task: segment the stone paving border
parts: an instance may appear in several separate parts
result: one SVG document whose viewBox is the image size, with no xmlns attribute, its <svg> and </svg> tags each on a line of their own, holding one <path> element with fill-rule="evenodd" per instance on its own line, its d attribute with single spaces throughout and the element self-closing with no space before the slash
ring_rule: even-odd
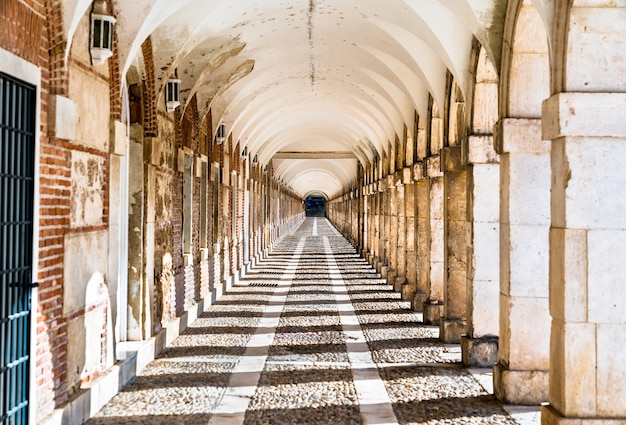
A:
<svg viewBox="0 0 626 425">
<path fill-rule="evenodd" d="M 312 219 L 273 249 L 271 257 L 256 266 L 246 278 L 206 312 L 151 363 L 137 379 L 90 421 L 89 425 L 222 425 L 333 425 L 382 424 L 535 425 L 540 422 L 537 409 L 502 405 L 494 398 L 489 369 L 468 370 L 461 367 L 459 347 L 438 342 L 438 329 L 423 326 L 422 321 L 357 253 L 325 219 Z"/>
<path fill-rule="evenodd" d="M 277 286 L 257 326 L 257 330 L 248 342 L 245 353 L 239 361 L 234 370 L 225 393 L 216 407 L 208 425 L 238 425 L 243 424 L 246 411 L 255 392 L 261 375 L 264 369 L 270 346 L 274 338 L 285 303 L 302 253 L 306 238 L 302 236 L 281 278 L 285 283 Z"/>
<path fill-rule="evenodd" d="M 386 425 L 399 424 L 393 411 L 389 397 L 383 382 L 378 372 L 377 367 L 373 360 L 364 335 L 360 325 L 339 268 L 335 260 L 328 237 L 324 235 L 324 251 L 327 256 L 327 261 L 332 285 L 335 295 L 343 331 L 346 337 L 346 344 L 349 358 L 352 369 L 353 378 L 358 398 L 362 424 L 368 424 Z"/>
</svg>

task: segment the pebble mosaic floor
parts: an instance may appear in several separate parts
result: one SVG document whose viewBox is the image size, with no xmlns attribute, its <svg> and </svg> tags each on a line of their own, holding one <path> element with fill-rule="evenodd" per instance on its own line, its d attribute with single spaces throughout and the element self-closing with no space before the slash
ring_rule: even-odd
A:
<svg viewBox="0 0 626 425">
<path fill-rule="evenodd" d="M 218 425 L 303 424 L 517 424 L 501 406 L 460 363 L 460 347 L 439 343 L 437 327 L 423 326 L 419 315 L 411 310 L 337 232 L 326 220 L 309 218 L 295 232 L 288 236 L 263 260 L 203 314 L 130 384 L 126 387 L 87 423 L 91 425 L 135 424 L 213 424 Z"/>
</svg>

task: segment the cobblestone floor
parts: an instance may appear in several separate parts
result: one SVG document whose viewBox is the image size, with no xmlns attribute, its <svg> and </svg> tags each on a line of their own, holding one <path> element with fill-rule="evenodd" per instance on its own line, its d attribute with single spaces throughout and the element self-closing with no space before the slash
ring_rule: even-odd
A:
<svg viewBox="0 0 626 425">
<path fill-rule="evenodd" d="M 129 385 L 87 423 L 91 425 L 130 424 L 439 424 L 517 424 L 501 406 L 460 363 L 460 348 L 438 342 L 438 328 L 423 325 L 418 314 L 412 312 L 340 235 L 322 219 L 307 219 L 298 230 L 284 239 L 267 258 L 205 312 Z"/>
</svg>

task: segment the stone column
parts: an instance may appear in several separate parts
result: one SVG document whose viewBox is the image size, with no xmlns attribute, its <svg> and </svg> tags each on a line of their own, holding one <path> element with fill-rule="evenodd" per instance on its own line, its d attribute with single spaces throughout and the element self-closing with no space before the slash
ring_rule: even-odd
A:
<svg viewBox="0 0 626 425">
<path fill-rule="evenodd" d="M 115 343 L 126 340 L 127 330 L 127 314 L 128 306 L 127 297 L 128 293 L 127 289 L 129 272 L 128 268 L 129 262 L 128 254 L 129 250 L 128 243 L 129 238 L 128 229 L 129 212 L 128 208 L 129 194 L 127 190 L 128 186 L 129 170 L 127 152 L 128 146 L 127 127 L 119 121 L 111 121 L 110 155 L 109 212 L 109 249 L 108 274 L 111 315 L 115 329 L 114 336 Z"/>
<path fill-rule="evenodd" d="M 429 239 L 428 243 L 430 260 L 429 263 L 429 282 L 427 294 L 427 300 L 424 304 L 423 311 L 424 323 L 438 326 L 443 313 L 444 285 L 444 231 L 443 208 L 444 184 L 443 173 L 441 172 L 440 155 L 428 157 L 426 167 L 429 184 Z"/>
<path fill-rule="evenodd" d="M 389 205 L 388 210 L 389 224 L 388 241 L 389 247 L 388 262 L 389 266 L 387 278 L 387 283 L 394 286 L 394 290 L 398 290 L 394 285 L 397 274 L 398 246 L 398 234 L 399 230 L 398 221 L 398 188 L 395 184 L 395 176 L 393 175 L 388 176 Z"/>
<path fill-rule="evenodd" d="M 543 102 L 544 138 L 552 140 L 551 164 L 552 168 L 552 224 L 550 232 L 550 311 L 552 318 L 550 353 L 550 405 L 542 409 L 542 424 L 626 424 L 626 350 L 626 293 L 623 281 L 626 271 L 623 250 L 626 243 L 626 126 L 626 93 L 559 93 Z"/>
<path fill-rule="evenodd" d="M 499 279 L 499 246 L 500 230 L 499 215 L 500 175 L 499 158 L 494 149 L 492 136 L 469 136 L 468 160 L 471 165 L 468 171 L 468 205 L 467 214 L 469 226 L 467 287 L 468 291 L 467 305 L 468 313 L 468 323 L 467 334 L 461 337 L 461 342 L 463 362 L 465 366 L 484 367 L 492 366 L 498 361 L 499 303 L 500 284 Z"/>
<path fill-rule="evenodd" d="M 395 278 L 394 283 L 394 289 L 399 292 L 402 290 L 402 286 L 406 280 L 406 252 L 405 248 L 406 232 L 405 227 L 406 223 L 405 218 L 405 189 L 402 178 L 402 172 L 398 172 L 395 177 L 396 195 L 396 220 L 397 224 L 396 247 L 396 254 L 394 257 Z"/>
<path fill-rule="evenodd" d="M 360 252 L 361 256 L 366 259 L 369 251 L 369 225 L 370 227 L 369 197 L 367 191 L 367 186 L 363 185 L 360 190 L 362 198 L 362 218 L 363 222 L 362 231 L 363 233 L 361 237 L 362 241 Z"/>
<path fill-rule="evenodd" d="M 416 248 L 417 266 L 417 278 L 416 293 L 414 299 L 413 306 L 414 310 L 422 312 L 424 305 L 428 300 L 428 294 L 430 270 L 430 251 L 429 247 L 430 233 L 430 190 L 429 181 L 424 172 L 423 163 L 420 162 L 414 166 L 414 178 L 416 182 L 417 214 L 417 232 L 416 236 L 417 240 Z"/>
<path fill-rule="evenodd" d="M 372 238 L 373 246 L 373 260 L 372 264 L 377 271 L 380 272 L 380 247 L 381 227 L 380 200 L 381 194 L 378 190 L 378 182 L 374 182 L 373 186 L 374 214 L 374 218 Z"/>
<path fill-rule="evenodd" d="M 381 181 L 383 190 L 381 197 L 381 221 L 382 219 L 381 228 L 381 260 L 382 264 L 381 271 L 382 278 L 387 278 L 387 274 L 389 267 L 390 220 L 390 193 L 386 177 Z"/>
<path fill-rule="evenodd" d="M 127 340 L 132 341 L 140 341 L 144 339 L 144 334 L 142 324 L 144 322 L 145 312 L 143 300 L 144 281 L 146 277 L 144 273 L 145 259 L 144 251 L 145 247 L 144 242 L 146 205 L 144 201 L 145 192 L 144 173 L 148 169 L 144 165 L 144 147 L 143 128 L 138 125 L 131 129 L 131 139 L 129 143 L 129 159 L 131 164 L 141 164 L 129 167 L 128 198 L 129 211 L 128 222 L 128 277 L 127 288 L 128 296 L 126 309 L 128 313 Z M 157 139 L 146 138 L 147 148 L 151 148 L 153 144 L 158 143 Z"/>
<path fill-rule="evenodd" d="M 467 297 L 467 240 L 466 193 L 467 188 L 466 179 L 466 167 L 461 158 L 461 151 L 460 147 L 447 147 L 442 150 L 442 169 L 444 173 L 444 194 L 443 198 L 444 212 L 444 301 L 443 317 L 440 322 L 440 339 L 447 343 L 459 343 L 461 336 L 466 331 Z"/>
<path fill-rule="evenodd" d="M 549 360 L 550 319 L 548 309 L 548 274 L 550 207 L 550 144 L 541 138 L 541 119 L 508 119 L 499 122 L 496 126 L 497 147 L 501 155 L 501 175 L 500 304 L 499 361 L 494 368 L 494 391 L 499 399 L 511 404 L 538 404 L 547 399 Z"/>
<path fill-rule="evenodd" d="M 417 262 L 415 241 L 415 185 L 412 176 L 412 171 L 410 167 L 403 170 L 405 227 L 404 240 L 405 266 L 404 274 L 405 280 L 402 290 L 402 300 L 413 301 L 416 290 L 417 278 Z"/>
<path fill-rule="evenodd" d="M 247 269 L 251 256 L 250 252 L 252 245 L 251 241 L 250 228 L 251 217 L 250 213 L 253 203 L 251 199 L 250 193 L 252 189 L 252 181 L 247 178 L 244 180 L 243 191 L 243 240 L 242 239 L 243 247 L 243 253 L 242 258 L 244 270 Z M 248 174 L 247 170 L 245 174 Z"/>
</svg>

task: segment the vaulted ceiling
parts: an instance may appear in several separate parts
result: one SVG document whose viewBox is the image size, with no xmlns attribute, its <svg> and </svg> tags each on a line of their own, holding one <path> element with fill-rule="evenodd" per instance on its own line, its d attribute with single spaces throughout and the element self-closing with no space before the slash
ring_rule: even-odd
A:
<svg viewBox="0 0 626 425">
<path fill-rule="evenodd" d="M 273 161 L 275 175 L 298 194 L 322 193 L 331 198 L 350 188 L 355 181 L 358 163 L 367 164 L 384 153 L 390 141 L 403 134 L 404 126 L 412 129 L 415 111 L 422 117 L 427 115 L 429 94 L 441 108 L 444 101 L 447 70 L 453 75 L 463 91 L 468 91 L 470 53 L 474 36 L 484 46 L 490 58 L 498 68 L 506 4 L 504 0 L 215 0 L 113 0 L 120 58 L 124 74 L 141 59 L 141 45 L 150 35 L 154 52 L 155 77 L 160 89 L 166 80 L 175 74 L 181 81 L 182 108 L 194 94 L 203 118 L 211 108 L 214 129 L 222 121 L 234 142 L 246 146 L 250 155 L 258 154 L 261 166 Z M 91 7 L 90 0 L 64 0 L 65 29 L 70 42 L 81 18 Z M 548 1 L 532 0 L 540 6 Z"/>
</svg>

